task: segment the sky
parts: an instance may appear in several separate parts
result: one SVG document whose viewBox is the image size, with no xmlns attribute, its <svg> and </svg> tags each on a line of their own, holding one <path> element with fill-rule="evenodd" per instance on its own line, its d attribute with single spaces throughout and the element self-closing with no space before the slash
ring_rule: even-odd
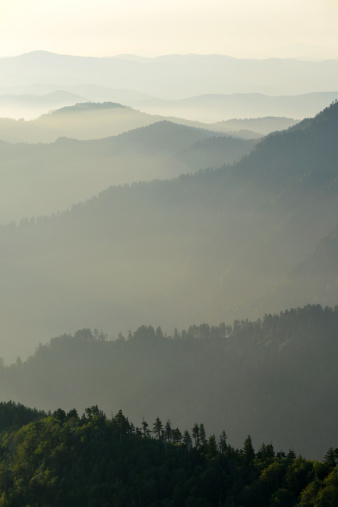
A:
<svg viewBox="0 0 338 507">
<path fill-rule="evenodd" d="M 43 50 L 63 54 L 103 57 L 121 54 L 133 54 L 148 57 L 153 57 L 165 54 L 222 54 L 242 58 L 298 57 L 313 59 L 338 58 L 338 0 L 143 0 L 1 0 L 0 11 L 0 57 L 13 56 L 35 50 Z"/>
</svg>

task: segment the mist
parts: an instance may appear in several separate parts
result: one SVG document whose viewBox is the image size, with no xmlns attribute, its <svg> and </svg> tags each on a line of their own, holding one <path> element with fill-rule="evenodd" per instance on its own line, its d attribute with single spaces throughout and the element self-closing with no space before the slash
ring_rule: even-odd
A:
<svg viewBox="0 0 338 507">
<path fill-rule="evenodd" d="M 128 59 L 89 60 L 37 52 L 0 62 L 0 66 L 15 69 L 15 88 L 8 95 L 9 77 L 3 81 L 3 107 L 18 113 L 0 120 L 1 191 L 0 241 L 2 284 L 0 312 L 0 397 L 50 410 L 75 408 L 82 410 L 99 402 L 107 413 L 122 408 L 135 419 L 173 416 L 185 428 L 203 417 L 213 433 L 227 426 L 236 446 L 248 435 L 285 447 L 297 441 L 300 450 L 317 458 L 335 437 L 330 424 L 315 444 L 308 443 L 330 412 L 330 393 L 325 397 L 325 385 L 337 375 L 329 359 L 334 355 L 337 296 L 337 143 L 338 109 L 333 84 L 337 62 L 243 61 L 221 57 L 165 57 L 147 61 Z M 311 379 L 318 366 L 320 380 L 313 400 L 306 395 L 300 377 Z M 279 421 L 290 417 L 301 398 L 295 423 L 282 427 Z M 295 383 L 298 387 L 288 406 L 286 394 Z M 191 379 L 201 375 L 196 392 L 190 391 Z M 306 334 L 311 333 L 311 347 L 307 351 Z M 282 379 L 290 364 L 290 379 Z M 298 377 L 297 367 L 307 357 Z M 138 391 L 138 385 L 147 390 L 147 396 Z M 308 422 L 314 409 L 318 415 Z M 283 399 L 278 409 L 274 400 Z M 314 321 L 316 333 L 309 331 Z M 293 80 L 286 80 L 297 69 Z"/>
<path fill-rule="evenodd" d="M 65 331 L 72 332 L 84 327 L 103 329 L 114 335 L 146 323 L 162 326 L 167 332 L 201 321 L 215 324 L 240 318 L 257 318 L 266 312 L 281 310 L 304 302 L 300 288 L 292 287 L 280 299 L 278 286 L 289 280 L 293 269 L 317 248 L 324 236 L 330 235 L 336 226 L 336 200 L 332 162 L 336 156 L 336 143 L 331 134 L 337 108 L 335 104 L 312 120 L 307 120 L 285 131 L 271 134 L 250 148 L 249 153 L 235 163 L 198 171 L 196 157 L 191 160 L 197 171 L 178 177 L 169 171 L 180 167 L 178 160 L 187 164 L 187 152 L 182 146 L 207 147 L 211 140 L 210 161 L 215 155 L 215 141 L 224 139 L 208 132 L 167 123 L 159 123 L 102 141 L 89 143 L 60 139 L 56 144 L 31 146 L 34 156 L 26 170 L 32 176 L 37 166 L 35 189 L 25 184 L 29 196 L 38 201 L 42 209 L 44 205 L 56 206 L 68 192 L 69 201 L 87 185 L 86 193 L 122 174 L 109 167 L 115 165 L 136 170 L 140 180 L 152 167 L 168 171 L 164 181 L 159 177 L 153 181 L 111 186 L 94 197 L 51 216 L 39 216 L 2 227 L 0 236 L 3 262 L 5 295 L 2 306 L 3 346 L 12 360 L 19 352 L 25 357 L 37 344 Z M 335 289 L 329 299 L 318 285 L 308 303 L 335 304 Z M 50 194 L 45 190 L 45 202 L 37 197 L 44 181 L 52 187 Z M 25 145 L 13 145 L 12 150 L 24 149 L 24 161 L 29 160 Z M 45 151 L 43 164 L 36 155 Z M 48 171 L 48 180 L 38 175 Z M 18 202 L 26 203 L 18 193 Z M 105 166 L 105 149 L 109 154 Z M 22 317 L 14 319 L 18 311 Z"/>
<path fill-rule="evenodd" d="M 0 507 L 30 506 L 235 507 L 338 505 L 337 364 L 338 340 L 338 76 L 337 1 L 192 1 L 179 2 L 80 0 L 51 2 L 3 2 L 0 19 L 0 297 Z"/>
</svg>

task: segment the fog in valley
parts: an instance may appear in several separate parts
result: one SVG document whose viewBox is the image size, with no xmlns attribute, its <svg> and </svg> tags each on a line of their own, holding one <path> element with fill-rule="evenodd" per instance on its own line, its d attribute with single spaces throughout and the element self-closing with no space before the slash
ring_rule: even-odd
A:
<svg viewBox="0 0 338 507">
<path fill-rule="evenodd" d="M 17 0 L 1 4 L 0 32 L 0 507 L 97 507 L 332 507 L 338 505 L 337 364 L 338 330 L 338 1 L 268 0 L 153 1 L 62 0 L 55 2 Z"/>
<path fill-rule="evenodd" d="M 249 432 L 255 439 L 320 458 L 328 446 L 338 446 L 331 404 L 338 375 L 332 358 L 337 354 L 338 250 L 338 118 L 338 60 L 310 61 L 291 59 L 244 59 L 215 55 L 171 55 L 152 58 L 131 57 L 85 58 L 38 51 L 0 59 L 0 237 L 1 289 L 0 320 L 0 398 L 48 410 L 80 410 L 97 403 L 108 415 L 122 408 L 134 421 L 175 418 L 175 424 L 188 428 L 202 418 L 211 433 L 226 429 L 234 445 L 240 446 Z"/>
<path fill-rule="evenodd" d="M 236 118 L 252 118 L 266 116 L 280 116 L 300 119 L 314 115 L 337 98 L 336 83 L 338 64 L 336 60 L 318 61 L 309 61 L 290 59 L 241 59 L 220 55 L 170 55 L 153 58 L 134 59 L 129 55 L 107 58 L 88 58 L 57 54 L 41 51 L 35 51 L 18 56 L 0 59 L 0 116 L 18 119 L 33 119 L 61 107 L 83 102 L 114 102 L 129 106 L 148 114 L 179 117 L 188 120 L 210 123 Z"/>
<path fill-rule="evenodd" d="M 144 127 L 101 139 L 82 140 L 59 136 L 55 142 L 30 144 L 1 142 L 0 149 L 2 160 L 3 179 L 2 196 L 2 224 L 21 219 L 25 216 L 29 217 L 46 215 L 70 208 L 73 204 L 90 198 L 111 185 L 119 185 L 130 184 L 136 181 L 149 181 L 155 179 L 170 179 L 184 173 L 196 172 L 207 167 L 217 167 L 221 164 L 232 163 L 250 152 L 257 140 L 234 137 L 209 130 L 182 125 L 163 120 Z M 81 128 L 81 121 L 91 120 L 99 124 L 99 106 L 90 104 L 86 115 L 86 105 L 83 111 L 66 114 L 66 118 L 61 118 L 60 131 L 63 124 L 66 130 L 69 117 L 73 119 L 73 134 L 76 127 L 76 120 Z M 120 126 L 120 110 L 125 111 L 118 106 L 112 105 L 111 121 Z"/>
</svg>

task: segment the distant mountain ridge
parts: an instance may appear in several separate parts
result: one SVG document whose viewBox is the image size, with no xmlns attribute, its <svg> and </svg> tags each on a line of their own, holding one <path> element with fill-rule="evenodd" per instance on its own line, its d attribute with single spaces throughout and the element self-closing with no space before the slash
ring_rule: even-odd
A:
<svg viewBox="0 0 338 507">
<path fill-rule="evenodd" d="M 314 252 L 323 237 L 331 234 L 337 225 L 338 207 L 336 128 L 332 128 L 338 116 L 338 102 L 301 126 L 267 136 L 241 161 L 233 165 L 182 176 L 170 180 L 111 187 L 90 200 L 75 205 L 67 212 L 0 228 L 0 242 L 3 283 L 0 318 L 4 347 L 13 353 L 22 335 L 28 340 L 20 347 L 30 351 L 37 342 L 70 329 L 85 327 L 107 329 L 117 332 L 151 322 L 166 329 L 202 321 L 212 323 L 239 318 L 254 318 L 267 312 L 275 312 L 292 305 L 321 302 L 334 306 L 338 298 L 338 286 L 333 283 L 329 294 L 324 293 L 314 274 L 308 273 L 314 289 L 304 293 L 302 283 L 294 277 L 292 287 L 288 281 L 292 270 Z M 82 165 L 79 166 L 77 180 L 80 186 Z M 335 281 L 336 273 L 330 268 L 330 277 Z M 275 288 L 285 287 L 283 294 Z"/>
<path fill-rule="evenodd" d="M 280 118 L 241 120 L 229 124 L 235 128 L 228 127 L 228 122 L 214 123 L 209 124 L 187 120 L 180 118 L 151 115 L 121 104 L 113 102 L 85 102 L 70 105 L 41 116 L 33 120 L 28 121 L 0 118 L 0 139 L 14 143 L 24 142 L 29 143 L 53 142 L 59 137 L 69 137 L 75 139 L 87 140 L 113 136 L 134 129 L 162 121 L 167 121 L 177 124 L 211 131 L 215 133 L 220 133 L 244 139 L 256 139 L 262 136 L 262 131 L 266 133 L 282 129 L 295 124 L 297 120 Z"/>
<path fill-rule="evenodd" d="M 247 130 L 261 133 L 262 135 L 266 135 L 274 131 L 280 130 L 284 130 L 298 123 L 300 121 L 289 118 L 283 117 L 278 117 L 266 116 L 268 117 L 246 118 L 235 118 L 228 120 L 224 120 L 220 122 L 213 124 L 224 131 L 240 131 L 245 129 Z"/>
<path fill-rule="evenodd" d="M 256 93 L 210 94 L 195 96 L 174 100 L 149 99 L 141 101 L 137 104 L 141 110 L 154 114 L 171 114 L 175 116 L 188 118 L 192 120 L 201 119 L 208 122 L 215 121 L 219 122 L 223 120 L 236 118 L 243 119 L 268 116 L 299 118 L 314 116 L 328 104 L 338 98 L 338 91 L 315 92 L 314 93 L 281 95 Z"/>
<path fill-rule="evenodd" d="M 276 96 L 251 93 L 223 94 L 212 94 L 189 97 L 178 100 L 161 99 L 142 93 L 130 90 L 121 90 L 94 85 L 44 85 L 39 84 L 32 86 L 0 87 L 0 113 L 1 117 L 33 119 L 58 107 L 73 105 L 80 102 L 115 102 L 138 109 L 149 114 L 175 117 L 192 121 L 198 121 L 210 123 L 220 122 L 233 119 L 251 119 L 257 117 L 281 117 L 302 118 L 312 116 L 321 110 L 329 103 L 338 98 L 338 91 L 309 93 L 310 94 Z M 281 130 L 281 124 L 276 124 L 276 129 Z M 267 134 L 265 130 L 260 134 Z"/>
<path fill-rule="evenodd" d="M 288 59 L 268 59 L 264 60 L 238 59 L 222 55 L 166 55 L 154 58 L 144 58 L 133 55 L 120 55 L 116 57 L 98 58 L 56 54 L 43 51 L 37 51 L 14 57 L 0 59 L 0 73 L 2 77 L 0 94 L 31 94 L 30 98 L 11 98 L 9 103 L 0 103 L 0 116 L 31 119 L 58 106 L 70 105 L 71 96 L 64 96 L 64 104 L 51 97 L 37 98 L 37 96 L 60 90 L 77 95 L 84 101 L 105 101 L 120 102 L 128 106 L 135 107 L 146 113 L 167 116 L 174 116 L 193 121 L 213 122 L 236 118 L 247 118 L 261 116 L 288 116 L 292 118 L 302 118 L 314 115 L 328 103 L 337 98 L 338 60 L 329 60 L 317 62 Z"/>
<path fill-rule="evenodd" d="M 96 110 L 101 110 L 121 108 L 126 108 L 126 106 L 118 103 L 108 102 L 97 103 L 91 102 L 85 102 L 83 103 L 78 103 L 69 106 L 65 106 L 54 111 L 49 114 L 54 115 L 62 114 L 66 113 L 79 112 L 83 111 L 84 112 L 93 110 L 98 111 Z"/>
<path fill-rule="evenodd" d="M 73 104 L 41 116 L 35 120 L 27 121 L 17 121 L 7 118 L 0 118 L 0 139 L 14 143 L 24 142 L 28 143 L 53 142 L 59 137 L 68 137 L 83 140 L 95 139 L 113 136 L 131 130 L 161 121 L 170 121 L 197 128 L 201 127 L 207 129 L 207 125 L 200 123 L 146 114 L 127 106 L 112 102 L 95 103 L 91 102 Z"/>
<path fill-rule="evenodd" d="M 245 160 L 241 164 L 240 171 L 247 170 L 252 174 L 253 167 L 261 176 L 264 172 L 269 173 L 269 181 L 273 181 L 270 175 L 275 174 L 278 183 L 278 171 L 283 170 L 281 177 L 285 178 L 286 174 L 291 178 L 296 178 L 305 171 L 307 179 L 331 177 L 336 172 L 336 168 L 332 161 L 338 157 L 337 131 L 338 127 L 338 102 L 336 101 L 326 108 L 311 119 L 305 119 L 285 131 L 272 133 L 264 138 L 257 145 L 249 160 Z"/>
<path fill-rule="evenodd" d="M 164 120 L 113 136 L 91 140 L 77 140 L 64 136 L 60 137 L 53 143 L 23 144 L 25 143 L 12 144 L 0 142 L 1 169 L 2 185 L 0 192 L 0 199 L 2 203 L 1 223 L 19 220 L 25 216 L 47 215 L 70 207 L 76 202 L 88 199 L 110 186 L 154 179 L 168 179 L 176 177 L 180 174 L 232 163 L 250 152 L 255 142 L 230 137 L 210 130 L 181 125 Z M 131 119 L 134 113 L 127 108 L 111 103 L 99 105 L 85 104 L 68 107 L 41 120 L 41 124 L 50 121 L 50 129 L 59 122 L 76 133 L 76 125 L 91 118 L 95 121 L 95 115 L 103 113 L 109 129 L 109 119 Z M 217 145 L 209 143 L 195 144 L 201 141 L 220 136 Z M 93 124 L 88 127 L 95 132 Z"/>
<path fill-rule="evenodd" d="M 285 59 L 252 60 L 238 59 L 220 55 L 168 55 L 151 59 L 135 61 L 118 57 L 105 58 L 79 57 L 38 51 L 14 57 L 0 59 L 0 71 L 4 78 L 2 84 L 6 86 L 36 82 L 52 82 L 57 85 L 63 83 L 70 85 L 89 83 L 110 86 L 121 89 L 130 89 L 130 83 L 137 83 L 138 91 L 165 98 L 177 98 L 208 93 L 243 93 L 250 92 L 282 94 L 308 93 L 314 91 L 328 91 L 336 89 L 338 61 L 330 60 L 319 62 Z"/>
</svg>

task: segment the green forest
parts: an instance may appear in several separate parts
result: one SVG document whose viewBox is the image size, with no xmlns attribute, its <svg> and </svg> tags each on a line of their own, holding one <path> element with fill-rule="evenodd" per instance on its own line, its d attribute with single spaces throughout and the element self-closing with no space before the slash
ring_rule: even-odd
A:
<svg viewBox="0 0 338 507">
<path fill-rule="evenodd" d="M 65 506 L 164 507 L 233 507 L 237 506 L 260 507 L 264 506 L 279 507 L 330 507 L 338 505 L 338 449 L 330 448 L 321 461 L 304 459 L 292 450 L 276 452 L 271 444 L 263 444 L 255 451 L 250 435 L 246 438 L 241 449 L 236 449 L 228 443 L 225 430 L 219 435 L 207 436 L 203 423 L 195 423 L 190 430 L 182 431 L 168 420 L 163 421 L 158 417 L 153 421 L 142 420 L 136 427 L 120 410 L 109 419 L 96 405 L 86 409 L 81 418 L 75 409 L 66 412 L 60 408 L 53 413 L 45 414 L 12 402 L 0 403 L 0 506 Z"/>
<path fill-rule="evenodd" d="M 45 108 L 41 117 L 0 119 L 0 507 L 338 507 L 338 365 L 338 92 L 330 91 L 277 96 L 279 85 L 312 76 L 311 88 L 325 71 L 327 87 L 338 64 L 293 63 L 292 81 L 286 75 L 290 62 L 277 60 L 254 62 L 194 55 L 153 60 L 87 59 L 37 52 L 11 63 L 11 57 L 0 63 L 0 68 L 18 78 L 21 63 L 36 70 L 45 61 L 36 77 L 41 94 L 33 95 L 34 84 L 5 91 L 0 81 L 0 108 L 20 109 L 20 103 L 33 110 Z M 241 68 L 241 81 L 258 67 L 264 88 L 234 94 L 214 92 L 184 97 L 184 78 L 201 87 L 213 67 L 221 72 L 228 67 L 224 82 L 213 74 L 214 85 L 224 87 Z M 325 99 L 333 102 L 312 118 L 286 114 L 315 107 Z M 139 72 L 146 61 L 143 89 L 112 89 L 122 81 L 138 87 Z M 41 82 L 39 76 L 57 77 L 61 88 Z M 156 94 L 163 87 L 181 94 L 171 98 Z M 126 68 L 133 69 L 133 79 L 119 81 Z M 57 110 L 46 109 L 52 101 L 64 102 Z M 172 81 L 169 68 L 181 69 Z M 64 66 L 72 74 L 70 83 L 62 71 Z M 265 88 L 266 75 L 276 84 Z"/>
<path fill-rule="evenodd" d="M 333 308 L 316 305 L 307 305 L 275 314 L 268 314 L 254 321 L 238 320 L 231 323 L 191 325 L 186 329 L 167 334 L 159 327 L 144 325 L 132 332 L 112 338 L 97 330 L 82 329 L 72 335 L 64 334 L 54 338 L 47 344 L 40 344 L 32 356 L 23 361 L 19 356 L 13 364 L 0 366 L 0 396 L 2 400 L 10 400 L 52 411 L 61 406 L 66 412 L 74 408 L 81 414 L 88 406 L 97 405 L 108 415 L 118 407 L 135 422 L 144 416 L 150 420 L 171 418 L 180 428 L 188 429 L 197 421 L 202 421 L 211 433 L 219 434 L 225 429 L 233 445 L 239 448 L 249 433 L 255 442 L 270 442 L 278 450 L 294 447 L 302 455 L 312 459 L 321 459 L 327 448 L 338 446 L 336 421 L 338 417 L 338 408 L 335 402 L 338 379 L 337 363 L 338 347 L 337 333 L 338 323 L 338 306 Z"/>
</svg>

